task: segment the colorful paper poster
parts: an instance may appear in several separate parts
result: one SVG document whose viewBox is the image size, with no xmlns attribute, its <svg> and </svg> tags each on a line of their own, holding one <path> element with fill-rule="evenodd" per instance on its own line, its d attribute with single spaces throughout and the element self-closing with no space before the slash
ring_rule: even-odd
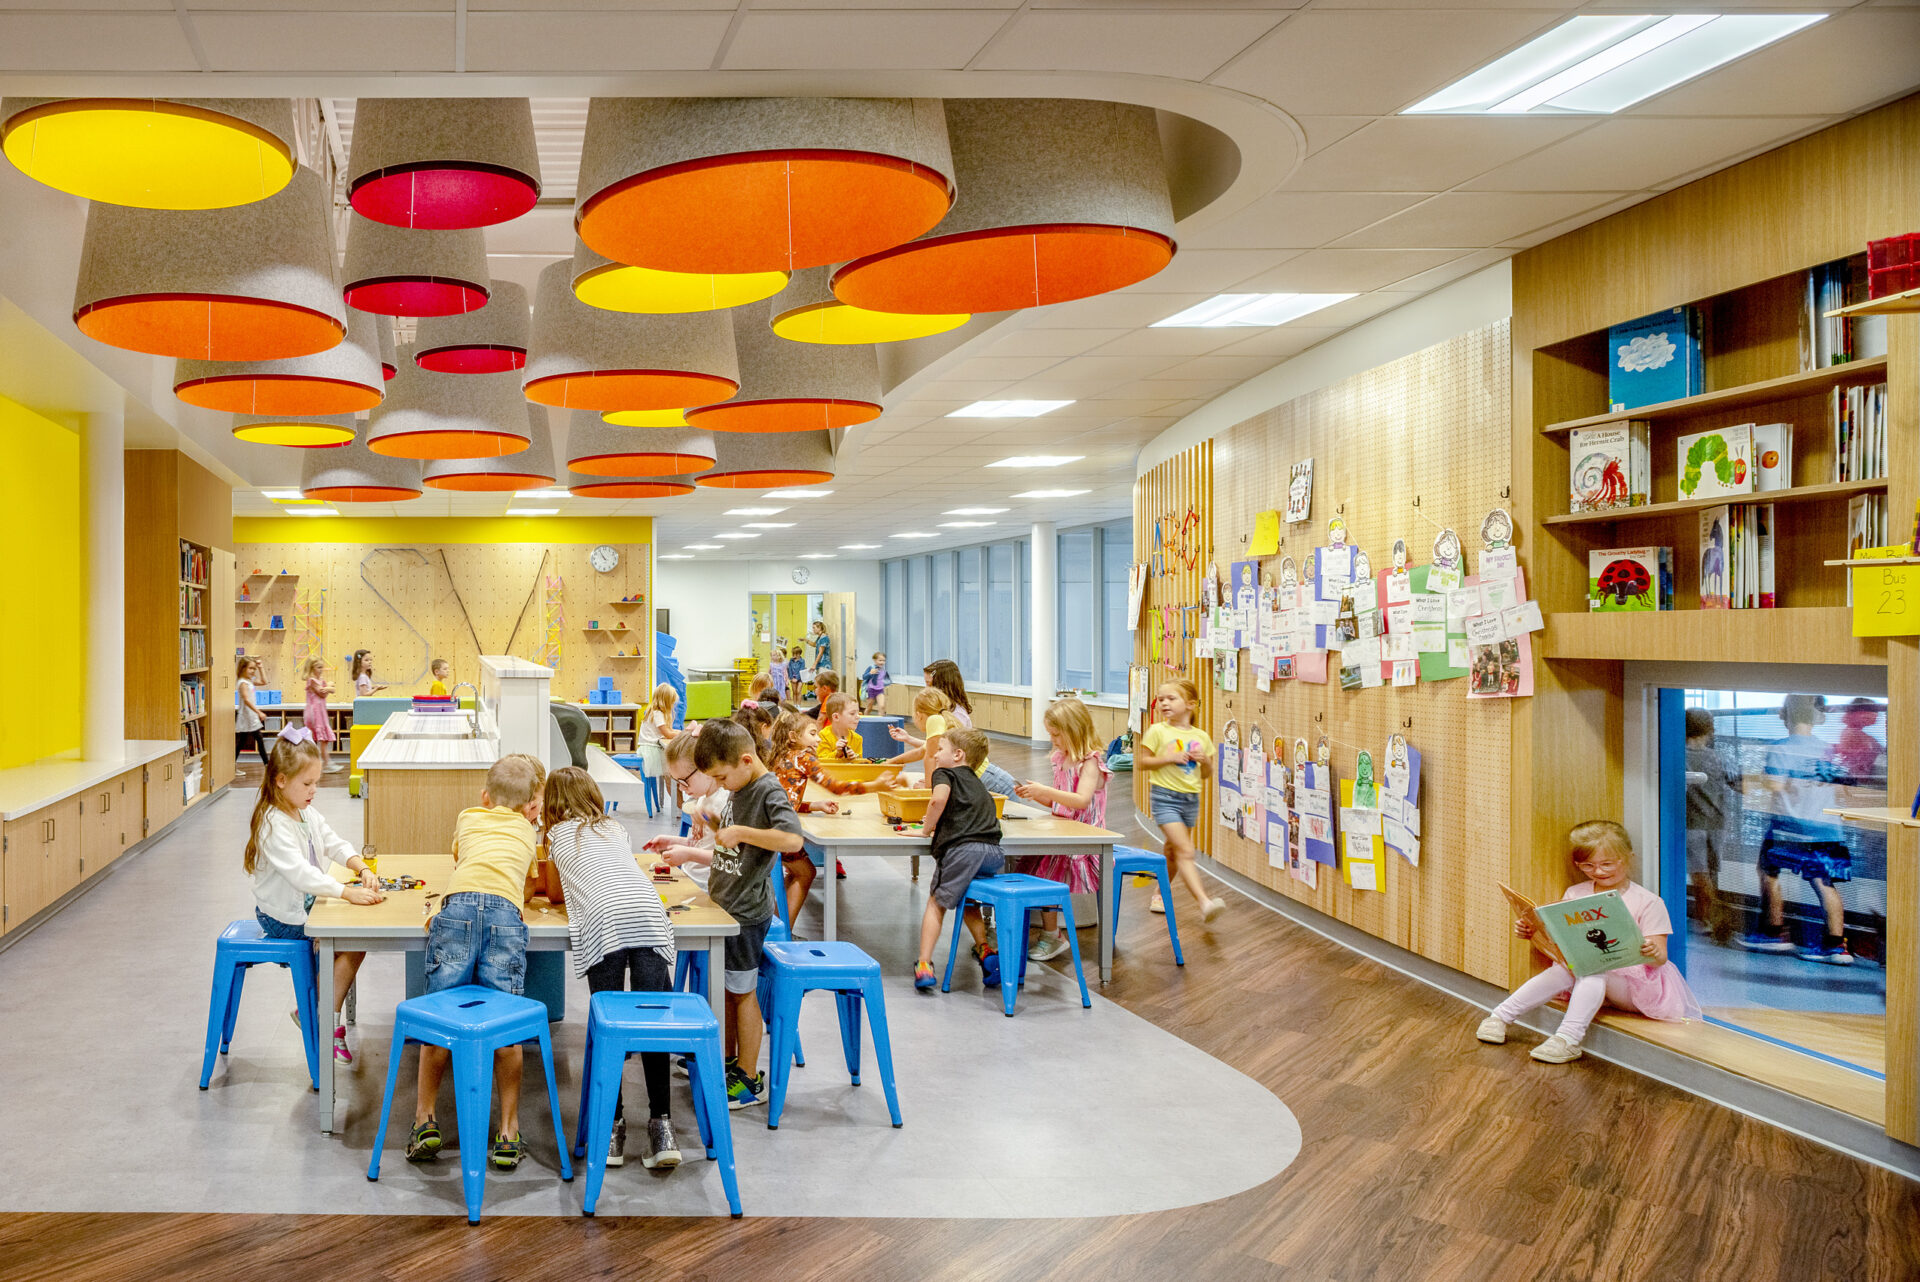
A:
<svg viewBox="0 0 1920 1282">
<path fill-rule="evenodd" d="M 1420 861 L 1420 819 L 1418 807 L 1421 754 L 1399 732 L 1388 737 L 1382 785 L 1383 842 L 1401 856 L 1411 865 L 1417 867 Z"/>
<path fill-rule="evenodd" d="M 1304 522 L 1310 518 L 1313 475 L 1313 460 L 1310 458 L 1293 464 L 1290 470 L 1286 520 L 1290 523 Z"/>
<path fill-rule="evenodd" d="M 1530 633 L 1522 630 L 1516 637 L 1508 635 L 1504 613 L 1489 611 L 1466 619 L 1466 654 L 1469 670 L 1468 695 L 1469 699 L 1528 697 L 1534 693 Z M 1508 609 L 1526 601 L 1524 575 L 1516 570 L 1514 578 L 1497 581 L 1498 591 L 1490 595 L 1481 584 L 1483 605 L 1491 599 L 1509 602 L 1502 609 Z"/>
<path fill-rule="evenodd" d="M 1251 639 L 1247 634 L 1257 607 L 1259 594 L 1258 563 L 1251 560 L 1231 562 L 1231 607 L 1234 613 L 1234 637 L 1232 643 L 1235 649 L 1244 648 Z"/>
<path fill-rule="evenodd" d="M 1296 778 L 1296 794 L 1303 831 L 1302 851 L 1305 858 L 1321 864 L 1337 867 L 1338 859 L 1333 822 L 1333 776 L 1330 766 L 1316 761 L 1307 763 Z"/>
<path fill-rule="evenodd" d="M 1240 817 L 1241 744 L 1237 720 L 1229 719 L 1222 729 L 1217 748 L 1216 776 L 1218 787 L 1219 814 L 1222 822 L 1237 829 Z"/>
<path fill-rule="evenodd" d="M 1277 869 L 1289 868 L 1289 832 L 1284 810 L 1267 809 L 1266 813 L 1265 836 L 1265 848 L 1269 867 Z"/>
<path fill-rule="evenodd" d="M 1255 528 L 1248 549 L 1250 554 L 1257 557 L 1272 555 L 1278 551 L 1280 531 L 1280 513 L 1276 510 L 1257 512 Z"/>
<path fill-rule="evenodd" d="M 1127 606 L 1128 630 L 1135 630 L 1139 628 L 1149 566 L 1145 563 L 1136 563 L 1129 567 L 1128 601 Z"/>
<path fill-rule="evenodd" d="M 1379 810 L 1359 802 L 1374 796 L 1371 780 L 1363 790 L 1358 774 L 1356 780 L 1340 782 L 1342 806 L 1340 812 L 1345 877 L 1354 890 L 1380 891 L 1385 887 L 1385 847 L 1382 835 L 1383 818 Z M 1371 772 L 1370 754 L 1363 751 L 1360 755 Z"/>
<path fill-rule="evenodd" d="M 1452 679 L 1467 676 L 1467 665 L 1464 661 L 1465 616 L 1455 617 L 1451 612 L 1449 598 L 1440 592 L 1433 578 L 1435 567 L 1421 566 L 1413 569 L 1410 575 L 1416 612 L 1416 646 L 1420 679 L 1428 682 Z M 1456 639 L 1462 644 L 1461 662 L 1456 665 L 1449 650 L 1449 642 Z M 1437 612 L 1440 622 L 1433 622 Z"/>
<path fill-rule="evenodd" d="M 1441 530 L 1433 542 L 1429 581 L 1431 585 L 1430 590 L 1438 592 L 1449 591 L 1460 587 L 1464 576 L 1464 555 L 1462 545 L 1457 533 L 1450 528 Z"/>
</svg>

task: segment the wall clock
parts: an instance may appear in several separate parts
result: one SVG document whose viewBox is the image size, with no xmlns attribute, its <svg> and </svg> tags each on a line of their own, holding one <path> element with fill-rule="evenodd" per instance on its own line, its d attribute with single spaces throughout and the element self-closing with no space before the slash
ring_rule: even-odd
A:
<svg viewBox="0 0 1920 1282">
<path fill-rule="evenodd" d="M 619 565 L 619 553 L 615 547 L 608 545 L 600 545 L 593 548 L 588 556 L 591 567 L 602 574 L 611 572 Z"/>
<path fill-rule="evenodd" d="M 795 567 L 792 572 L 792 581 L 797 585 L 804 585 L 809 581 L 810 575 L 810 570 L 806 567 Z"/>
</svg>

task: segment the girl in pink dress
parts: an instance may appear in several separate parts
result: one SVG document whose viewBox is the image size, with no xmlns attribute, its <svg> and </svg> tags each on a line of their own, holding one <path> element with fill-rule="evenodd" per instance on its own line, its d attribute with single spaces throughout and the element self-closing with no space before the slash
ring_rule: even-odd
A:
<svg viewBox="0 0 1920 1282">
<path fill-rule="evenodd" d="M 1096 826 L 1104 826 L 1107 779 L 1111 773 L 1088 709 L 1077 699 L 1068 698 L 1051 705 L 1043 719 L 1051 741 L 1052 787 L 1029 781 L 1016 785 L 1015 794 L 1023 799 L 1049 805 L 1056 816 Z M 1062 882 L 1074 893 L 1094 893 L 1098 888 L 1098 858 L 1094 855 L 1050 855 L 1010 858 L 1010 870 Z M 1069 951 L 1059 911 L 1044 911 L 1040 931 L 1028 954 L 1031 960 L 1047 961 Z"/>
<path fill-rule="evenodd" d="M 1669 914 L 1660 898 L 1628 877 L 1633 851 L 1627 831 L 1618 823 L 1601 820 L 1577 824 L 1568 837 L 1573 866 L 1588 879 L 1568 888 L 1563 901 L 1617 890 L 1643 936 L 1642 963 L 1576 979 L 1562 964 L 1554 964 L 1519 987 L 1478 1026 L 1476 1035 L 1481 1042 L 1504 1043 L 1508 1026 L 1521 1015 L 1565 994 L 1568 1008 L 1558 1030 L 1530 1053 L 1533 1059 L 1546 1063 L 1566 1063 L 1581 1056 L 1581 1043 L 1604 1002 L 1656 1019 L 1675 1021 L 1702 1018 L 1702 1012 L 1689 986 L 1667 955 L 1667 937 L 1673 932 Z M 1539 929 L 1533 920 L 1515 922 L 1515 934 L 1531 939 Z"/>
<path fill-rule="evenodd" d="M 306 700 L 303 720 L 314 741 L 322 746 L 323 760 L 328 747 L 336 738 L 331 726 L 327 705 L 328 696 L 333 692 L 333 685 L 325 679 L 329 666 L 322 658 L 316 657 L 309 660 L 305 667 L 306 685 Z"/>
</svg>

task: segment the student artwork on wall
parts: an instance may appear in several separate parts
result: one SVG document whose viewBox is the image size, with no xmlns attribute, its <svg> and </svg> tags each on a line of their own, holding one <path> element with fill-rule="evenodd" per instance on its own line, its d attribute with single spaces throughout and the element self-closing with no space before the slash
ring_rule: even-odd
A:
<svg viewBox="0 0 1920 1282">
<path fill-rule="evenodd" d="M 1378 790 L 1373 777 L 1373 760 L 1370 752 L 1362 749 L 1357 755 L 1355 779 L 1340 782 L 1341 805 L 1339 819 L 1345 879 L 1357 891 L 1381 891 L 1385 889 L 1385 868 L 1382 813 L 1378 807 Z"/>
<path fill-rule="evenodd" d="M 1455 590 L 1462 585 L 1464 556 L 1461 542 L 1456 532 L 1450 528 L 1442 528 L 1435 538 L 1432 547 L 1432 559 L 1428 578 L 1429 590 L 1440 592 Z"/>
<path fill-rule="evenodd" d="M 1287 781 L 1288 851 L 1288 869 L 1293 878 L 1310 887 L 1316 887 L 1318 863 L 1305 857 L 1303 823 L 1300 803 L 1310 761 L 1307 740 L 1297 737 L 1293 742 L 1291 769 Z"/>
<path fill-rule="evenodd" d="M 1250 555 L 1257 557 L 1273 555 L 1278 551 L 1281 521 L 1281 513 L 1277 510 L 1264 510 L 1256 514 L 1255 528 L 1250 540 L 1248 550 Z"/>
<path fill-rule="evenodd" d="M 1529 696 L 1534 693 L 1530 633 L 1545 627 L 1538 603 L 1527 600 L 1524 580 L 1511 546 L 1512 521 L 1503 509 L 1493 509 L 1481 526 L 1488 545 L 1480 559 L 1480 573 L 1470 586 L 1466 619 L 1469 698 L 1505 698 Z"/>
<path fill-rule="evenodd" d="M 1262 841 L 1265 827 L 1267 763 L 1264 732 L 1257 723 L 1250 723 L 1245 747 L 1241 755 L 1239 835 L 1247 840 Z"/>
<path fill-rule="evenodd" d="M 1336 832 L 1333 813 L 1334 781 L 1330 760 L 1331 746 L 1328 739 L 1321 737 L 1314 759 L 1301 769 L 1302 778 L 1296 778 L 1295 790 L 1303 831 L 1302 853 L 1305 859 L 1329 866 L 1337 866 Z"/>
<path fill-rule="evenodd" d="M 1310 458 L 1293 464 L 1290 471 L 1286 518 L 1289 524 L 1310 520 L 1313 477 L 1313 460 Z"/>
<path fill-rule="evenodd" d="M 1232 613 L 1233 645 L 1236 649 L 1248 647 L 1252 641 L 1253 617 L 1258 604 L 1259 586 L 1259 567 L 1257 561 L 1246 560 L 1230 563 L 1231 598 L 1229 603 Z"/>
<path fill-rule="evenodd" d="M 1240 800 L 1240 732 L 1237 720 L 1229 719 L 1222 729 L 1217 748 L 1216 777 L 1216 790 L 1219 816 L 1221 823 L 1237 831 L 1241 820 Z"/>
<path fill-rule="evenodd" d="M 1404 735 L 1396 732 L 1388 737 L 1383 780 L 1380 793 L 1383 843 L 1417 868 L 1420 861 L 1420 821 L 1418 798 L 1421 759 L 1419 751 L 1410 744 Z"/>
<path fill-rule="evenodd" d="M 1273 743 L 1273 751 L 1266 764 L 1266 777 L 1263 801 L 1265 817 L 1263 834 L 1268 866 L 1277 869 L 1288 868 L 1291 854 L 1290 829 L 1290 771 L 1286 758 L 1286 744 L 1277 738 Z"/>
</svg>

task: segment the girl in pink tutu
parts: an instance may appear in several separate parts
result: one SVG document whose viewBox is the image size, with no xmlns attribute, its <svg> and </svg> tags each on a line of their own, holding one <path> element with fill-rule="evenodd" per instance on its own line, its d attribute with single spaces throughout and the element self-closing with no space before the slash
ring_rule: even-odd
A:
<svg viewBox="0 0 1920 1282">
<path fill-rule="evenodd" d="M 1564 901 L 1617 890 L 1643 936 L 1643 963 L 1577 979 L 1557 962 L 1519 987 L 1477 1027 L 1476 1036 L 1485 1043 L 1504 1043 L 1511 1022 L 1560 995 L 1568 995 L 1567 1010 L 1558 1030 L 1530 1052 L 1533 1059 L 1546 1063 L 1566 1063 L 1581 1056 L 1581 1043 L 1603 1002 L 1656 1019 L 1675 1021 L 1700 1018 L 1702 1013 L 1689 986 L 1667 955 L 1667 939 L 1673 928 L 1663 901 L 1628 876 L 1634 852 L 1627 831 L 1618 823 L 1599 819 L 1578 824 L 1569 834 L 1570 857 L 1575 868 L 1588 879 L 1568 888 Z M 1534 921 L 1516 920 L 1515 934 L 1531 939 L 1538 929 Z"/>
<path fill-rule="evenodd" d="M 1104 824 L 1107 781 L 1111 773 L 1088 709 L 1079 699 L 1069 698 L 1052 704 L 1042 718 L 1051 742 L 1052 786 L 1029 781 L 1019 783 L 1014 790 L 1019 798 L 1049 806 L 1054 815 L 1098 827 Z M 1092 893 L 1099 889 L 1099 856 L 1053 854 L 1009 859 L 1009 870 L 1066 883 L 1072 893 Z M 1058 910 L 1044 910 L 1039 932 L 1028 953 L 1030 960 L 1047 961 L 1070 951 Z"/>
</svg>

